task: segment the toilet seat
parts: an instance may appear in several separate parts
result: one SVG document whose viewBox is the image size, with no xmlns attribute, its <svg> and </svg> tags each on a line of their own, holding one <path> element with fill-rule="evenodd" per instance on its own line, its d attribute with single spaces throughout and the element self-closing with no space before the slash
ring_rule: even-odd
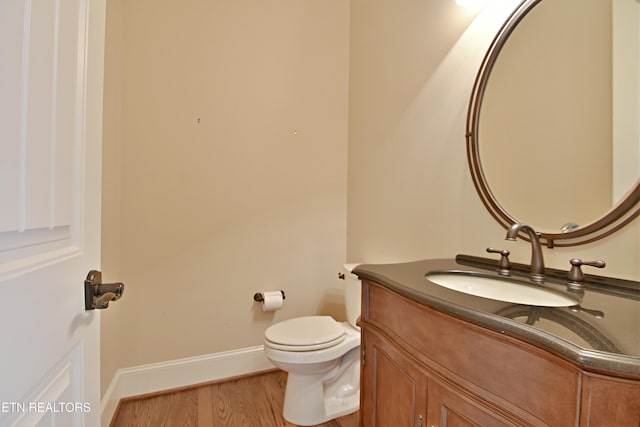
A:
<svg viewBox="0 0 640 427">
<path fill-rule="evenodd" d="M 345 321 L 342 325 L 344 332 L 344 337 L 340 342 L 332 346 L 327 346 L 326 348 L 308 351 L 296 351 L 296 346 L 283 346 L 284 349 L 276 349 L 271 342 L 265 339 L 264 344 L 264 351 L 267 358 L 273 362 L 279 367 L 289 373 L 291 369 L 286 369 L 281 366 L 286 365 L 297 365 L 296 371 L 303 370 L 314 364 L 331 363 L 335 363 L 350 350 L 359 346 L 361 337 L 360 332 L 352 328 Z"/>
<path fill-rule="evenodd" d="M 272 348 L 278 350 L 297 352 L 305 352 L 309 351 L 320 350 L 332 347 L 344 341 L 345 337 L 341 336 L 334 340 L 324 343 L 312 345 L 299 346 L 282 344 L 274 343 L 270 341 L 267 341 L 267 345 Z"/>
<path fill-rule="evenodd" d="M 325 349 L 336 345 L 342 342 L 345 338 L 345 331 L 342 325 L 329 316 L 307 316 L 286 320 L 278 323 L 268 328 L 265 332 L 265 337 L 269 347 L 280 350 L 293 351 L 309 351 Z"/>
</svg>

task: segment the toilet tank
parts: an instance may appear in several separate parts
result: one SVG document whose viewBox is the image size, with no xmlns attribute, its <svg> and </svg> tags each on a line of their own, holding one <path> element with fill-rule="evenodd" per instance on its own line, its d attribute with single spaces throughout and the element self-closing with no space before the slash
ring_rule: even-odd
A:
<svg viewBox="0 0 640 427">
<path fill-rule="evenodd" d="M 356 275 L 351 272 L 358 264 L 343 264 L 344 284 L 345 288 L 344 291 L 347 320 L 350 325 L 359 330 L 359 328 L 356 324 L 361 312 L 361 282 Z"/>
</svg>

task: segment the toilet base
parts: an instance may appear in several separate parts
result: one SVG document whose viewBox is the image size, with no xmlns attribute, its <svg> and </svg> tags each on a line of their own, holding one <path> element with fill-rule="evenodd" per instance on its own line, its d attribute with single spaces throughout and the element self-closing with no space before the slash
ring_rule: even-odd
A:
<svg viewBox="0 0 640 427">
<path fill-rule="evenodd" d="M 335 367 L 327 373 L 312 375 L 304 375 L 289 372 L 286 387 L 283 414 L 285 419 L 291 423 L 303 426 L 309 426 L 323 423 L 333 419 L 353 413 L 359 409 L 360 397 L 359 389 L 360 379 L 360 369 L 359 346 L 348 352 Z"/>
</svg>

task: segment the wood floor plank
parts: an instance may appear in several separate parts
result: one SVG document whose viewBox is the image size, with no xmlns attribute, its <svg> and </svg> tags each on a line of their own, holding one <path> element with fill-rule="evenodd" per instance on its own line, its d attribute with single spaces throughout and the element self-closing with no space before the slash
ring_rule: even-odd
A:
<svg viewBox="0 0 640 427">
<path fill-rule="evenodd" d="M 290 425 L 284 419 L 282 415 L 282 410 L 284 402 L 284 391 L 286 384 L 286 374 L 283 372 L 276 372 L 278 373 L 271 376 L 264 376 L 258 379 L 260 380 L 259 386 L 262 391 L 266 403 L 265 405 L 270 412 L 270 424 L 264 424 L 264 427 L 269 427 L 273 426 L 278 427 L 282 427 Z"/>
<path fill-rule="evenodd" d="M 254 378 L 249 381 L 238 381 L 238 394 L 241 404 L 237 410 L 245 415 L 247 425 L 254 425 L 258 427 L 277 427 L 277 422 L 274 416 L 274 412 L 271 408 L 271 403 L 267 398 L 264 387 L 261 385 L 263 376 Z"/>
<path fill-rule="evenodd" d="M 268 373 L 180 390 L 136 399 L 129 399 L 122 401 L 110 426 L 115 427 L 254 427 L 297 427 L 283 419 L 282 412 L 286 382 L 286 373 L 281 371 L 273 371 Z M 317 427 L 358 427 L 358 412 L 320 425 Z"/>
<path fill-rule="evenodd" d="M 219 384 L 210 386 L 212 399 L 210 404 L 211 406 L 214 423 L 213 425 L 217 424 L 227 426 L 236 426 L 235 422 L 233 410 L 231 403 L 233 397 L 232 390 L 225 392 Z"/>
<path fill-rule="evenodd" d="M 197 389 L 198 395 L 198 425 L 201 426 L 209 425 L 213 425 L 212 400 L 211 387 L 200 387 Z"/>
</svg>

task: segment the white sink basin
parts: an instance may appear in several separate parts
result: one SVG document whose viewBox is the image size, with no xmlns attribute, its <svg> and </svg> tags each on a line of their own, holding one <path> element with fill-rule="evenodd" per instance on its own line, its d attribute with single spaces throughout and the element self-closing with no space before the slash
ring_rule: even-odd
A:
<svg viewBox="0 0 640 427">
<path fill-rule="evenodd" d="M 426 279 L 440 286 L 456 291 L 472 295 L 505 302 L 548 307 L 564 307 L 576 305 L 579 301 L 567 294 L 539 285 L 519 282 L 506 278 L 494 277 L 460 271 L 437 271 L 426 274 Z"/>
</svg>

